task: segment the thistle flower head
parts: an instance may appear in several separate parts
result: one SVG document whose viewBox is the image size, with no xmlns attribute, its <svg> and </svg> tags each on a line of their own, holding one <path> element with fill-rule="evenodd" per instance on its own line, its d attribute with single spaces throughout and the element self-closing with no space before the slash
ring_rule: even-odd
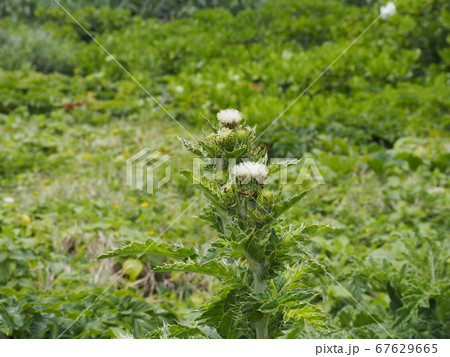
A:
<svg viewBox="0 0 450 357">
<path fill-rule="evenodd" d="M 235 177 L 240 181 L 244 180 L 255 179 L 258 183 L 263 185 L 268 176 L 268 171 L 266 165 L 260 163 L 254 162 L 243 162 L 235 166 L 234 165 L 232 172 L 234 177 Z"/>
<path fill-rule="evenodd" d="M 232 134 L 234 132 L 231 129 L 227 128 L 222 128 L 217 131 L 218 138 L 226 138 Z"/>
<path fill-rule="evenodd" d="M 385 20 L 392 16 L 396 14 L 396 7 L 393 2 L 388 2 L 385 6 L 381 6 L 380 9 L 380 15 L 383 20 Z"/>
<path fill-rule="evenodd" d="M 242 119 L 244 115 L 237 110 L 235 109 L 224 109 L 226 110 L 221 110 L 217 115 L 218 120 L 224 125 L 227 126 L 234 126 L 238 124 Z"/>
</svg>

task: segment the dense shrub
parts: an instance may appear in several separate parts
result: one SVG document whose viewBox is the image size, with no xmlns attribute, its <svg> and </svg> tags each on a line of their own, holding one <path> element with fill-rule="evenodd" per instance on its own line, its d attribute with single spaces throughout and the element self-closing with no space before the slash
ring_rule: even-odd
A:
<svg viewBox="0 0 450 357">
<path fill-rule="evenodd" d="M 38 71 L 45 73 L 56 72 L 71 74 L 75 66 L 76 49 L 69 43 L 62 39 L 57 38 L 51 33 L 40 28 L 33 28 L 23 24 L 18 27 L 6 26 L 0 26 L 0 63 L 2 68 L 8 70 L 20 69 L 27 65 Z"/>
</svg>

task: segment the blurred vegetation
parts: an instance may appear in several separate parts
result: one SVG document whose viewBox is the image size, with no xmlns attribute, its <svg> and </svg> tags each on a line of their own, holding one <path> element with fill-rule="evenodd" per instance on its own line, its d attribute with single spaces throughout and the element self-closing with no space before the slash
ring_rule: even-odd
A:
<svg viewBox="0 0 450 357">
<path fill-rule="evenodd" d="M 196 191 L 175 171 L 190 167 L 191 157 L 184 152 L 175 135 L 186 135 L 54 1 L 24 0 L 0 3 L 0 337 L 78 337 L 120 337 L 130 333 L 139 338 L 174 319 L 192 324 L 195 317 L 185 312 L 209 296 L 216 280 L 183 273 L 154 273 L 151 268 L 160 258 L 146 255 L 141 268 L 121 277 L 107 293 L 89 306 L 120 273 L 127 260 L 92 262 L 99 254 L 125 243 L 159 235 L 189 204 Z M 393 336 L 405 338 L 450 338 L 449 225 L 450 117 L 449 113 L 450 19 L 449 2 L 442 0 L 398 0 L 396 16 L 377 21 L 261 138 L 272 157 L 314 157 L 327 183 L 317 187 L 286 218 L 293 223 L 304 220 L 343 227 L 339 234 L 316 236 L 307 245 L 329 270 Z M 246 120 L 261 132 L 379 15 L 380 1 L 273 0 L 263 1 L 123 1 L 117 0 L 69 1 L 60 2 L 190 133 L 201 133 L 205 117 L 213 117 L 219 109 L 235 107 L 246 114 Z M 382 329 L 332 280 L 323 291 L 318 276 L 307 282 L 323 296 L 315 303 L 328 313 L 330 335 L 337 337 L 384 337 Z M 125 159 L 147 146 L 172 156 L 173 180 L 150 197 L 124 185 Z M 213 232 L 193 217 L 203 206 L 197 204 L 163 235 L 165 239 L 200 247 L 213 239 Z M 285 194 L 296 192 L 294 167 Z M 88 313 L 63 332 L 88 306 Z"/>
</svg>

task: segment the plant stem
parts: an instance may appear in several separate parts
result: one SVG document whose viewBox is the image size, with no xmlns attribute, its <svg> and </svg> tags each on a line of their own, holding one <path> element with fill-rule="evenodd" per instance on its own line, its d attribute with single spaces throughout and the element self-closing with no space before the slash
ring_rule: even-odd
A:
<svg viewBox="0 0 450 357">
<path fill-rule="evenodd" d="M 258 277 L 255 273 L 254 276 L 254 290 L 258 292 L 265 292 L 266 285 L 266 281 L 264 280 L 260 280 L 259 275 Z"/>
<path fill-rule="evenodd" d="M 260 321 L 255 322 L 256 336 L 257 339 L 268 339 L 268 329 L 269 315 L 264 313 Z M 258 268 L 255 270 L 253 270 L 254 282 L 254 289 L 255 291 L 264 293 L 266 289 L 267 285 L 267 280 L 261 280 L 261 274 L 263 270 L 263 265 L 258 263 Z"/>
<path fill-rule="evenodd" d="M 253 274 L 254 282 L 254 291 L 264 293 L 267 287 L 267 280 L 262 280 L 261 277 L 263 273 L 264 269 L 264 265 L 258 262 L 254 259 L 251 256 L 246 250 L 242 250 L 241 252 L 247 260 L 249 267 Z M 262 318 L 259 321 L 255 322 L 256 337 L 259 339 L 268 339 L 268 332 L 269 314 L 263 314 Z"/>
<path fill-rule="evenodd" d="M 268 328 L 269 316 L 268 314 L 264 314 L 261 320 L 256 322 L 255 324 L 256 332 L 256 338 L 259 339 L 267 339 L 268 337 Z"/>
</svg>

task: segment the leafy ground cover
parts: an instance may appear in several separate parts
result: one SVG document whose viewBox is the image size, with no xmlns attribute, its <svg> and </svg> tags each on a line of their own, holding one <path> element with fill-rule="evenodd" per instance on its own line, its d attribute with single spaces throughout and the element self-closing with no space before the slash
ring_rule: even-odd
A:
<svg viewBox="0 0 450 357">
<path fill-rule="evenodd" d="M 145 2 L 134 1 L 126 8 L 112 1 L 86 4 L 62 2 L 73 15 L 194 136 L 200 137 L 205 117 L 212 118 L 220 108 L 237 107 L 260 134 L 267 129 L 261 139 L 272 157 L 314 157 L 327 184 L 321 186 L 305 180 L 303 186 L 314 186 L 308 195 L 285 215 L 286 223 L 328 224 L 341 228 L 338 232 L 317 234 L 304 243 L 340 284 L 318 273 L 305 282 L 317 295 L 313 303 L 326 313 L 327 330 L 318 337 L 386 337 L 386 333 L 343 289 L 347 289 L 393 337 L 409 338 L 450 337 L 449 230 L 449 70 L 450 54 L 448 47 L 450 16 L 448 2 L 439 0 L 398 0 L 396 15 L 378 22 L 270 128 L 270 124 L 379 14 L 380 1 L 285 0 L 261 2 L 216 2 L 207 10 L 193 0 L 188 6 L 152 7 Z M 159 255 L 146 255 L 122 276 L 118 276 L 132 261 L 127 257 L 96 261 L 97 256 L 125 244 L 158 236 L 183 212 L 198 193 L 176 171 L 191 168 L 191 156 L 183 150 L 176 136 L 187 136 L 62 9 L 48 1 L 24 1 L 1 4 L 0 40 L 0 336 L 5 337 L 91 337 L 156 336 L 190 337 L 189 330 L 175 327 L 165 332 L 162 326 L 194 326 L 196 314 L 189 311 L 210 298 L 220 283 L 214 278 L 179 272 L 156 272 L 151 268 L 164 262 Z M 145 146 L 172 156 L 173 179 L 151 196 L 125 186 L 125 160 Z M 214 231 L 196 220 L 207 200 L 202 197 L 163 234 L 166 241 L 177 242 L 201 251 L 216 237 Z M 285 196 L 299 192 L 300 186 L 292 184 L 299 172 L 291 166 Z M 305 330 L 297 336 L 317 337 L 317 332 Z M 100 294 L 118 277 L 106 294 Z M 87 312 L 67 329 L 87 307 Z"/>
</svg>

